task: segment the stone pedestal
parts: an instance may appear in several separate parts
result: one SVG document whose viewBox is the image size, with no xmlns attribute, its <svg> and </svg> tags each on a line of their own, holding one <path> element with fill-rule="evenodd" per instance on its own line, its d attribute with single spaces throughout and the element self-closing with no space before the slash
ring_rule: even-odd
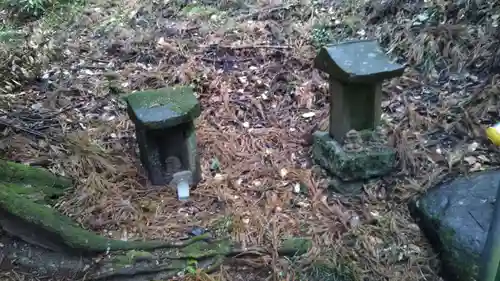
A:
<svg viewBox="0 0 500 281">
<path fill-rule="evenodd" d="M 137 92 L 127 96 L 128 112 L 131 119 L 136 125 L 136 136 L 139 147 L 141 161 L 147 172 L 152 185 L 163 185 L 170 184 L 173 179 L 175 173 L 188 170 L 192 172 L 193 177 L 192 182 L 195 184 L 201 180 L 200 160 L 197 151 L 195 128 L 192 121 L 201 114 L 201 109 L 192 89 L 188 87 L 171 87 L 160 89 Z"/>
<path fill-rule="evenodd" d="M 389 147 L 379 144 L 372 144 L 370 134 L 366 134 L 364 141 L 366 143 L 357 150 L 352 151 L 346 148 L 330 136 L 328 132 L 317 131 L 313 135 L 314 141 L 313 145 L 312 156 L 315 162 L 326 170 L 330 174 L 337 177 L 343 181 L 356 181 L 369 179 L 375 177 L 384 175 L 388 173 L 394 168 L 395 162 L 395 151 Z"/>
</svg>

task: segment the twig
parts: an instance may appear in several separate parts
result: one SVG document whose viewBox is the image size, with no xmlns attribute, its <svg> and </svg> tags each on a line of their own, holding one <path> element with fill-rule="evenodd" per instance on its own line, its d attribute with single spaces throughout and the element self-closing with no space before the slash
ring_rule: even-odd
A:
<svg viewBox="0 0 500 281">
<path fill-rule="evenodd" d="M 300 3 L 293 3 L 286 5 L 282 5 L 264 8 L 263 9 L 259 9 L 248 14 L 239 16 L 237 19 L 239 21 L 243 20 L 264 14 L 268 14 L 282 10 L 287 10 L 296 6 L 300 6 Z"/>
<path fill-rule="evenodd" d="M 292 47 L 285 45 L 248 45 L 232 46 L 228 46 L 224 45 L 219 47 L 224 48 L 235 50 L 242 49 L 250 49 L 255 48 L 255 49 L 259 48 L 264 49 L 291 49 Z"/>
<path fill-rule="evenodd" d="M 46 135 L 37 131 L 22 127 L 0 119 L 0 124 L 28 133 L 33 135 L 36 136 L 47 139 L 50 139 L 56 142 L 60 142 L 60 140 L 55 138 L 51 136 Z"/>
<path fill-rule="evenodd" d="M 243 62 L 247 62 L 252 60 L 252 58 L 242 59 L 236 60 L 238 59 L 227 59 L 223 58 L 219 59 L 202 58 L 200 59 L 207 62 L 216 63 L 234 63 Z"/>
</svg>

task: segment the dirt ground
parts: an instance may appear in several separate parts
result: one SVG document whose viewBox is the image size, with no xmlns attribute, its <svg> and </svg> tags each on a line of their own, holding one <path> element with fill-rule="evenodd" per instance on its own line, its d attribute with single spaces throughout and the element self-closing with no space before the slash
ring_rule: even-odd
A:
<svg viewBox="0 0 500 281">
<path fill-rule="evenodd" d="M 330 271 L 317 274 L 318 280 L 438 280 L 439 262 L 408 213 L 406 202 L 437 183 L 453 176 L 499 166 L 499 153 L 484 136 L 484 128 L 498 120 L 500 53 L 500 4 L 437 0 L 419 1 L 388 0 L 384 1 L 255 1 L 251 0 L 197 1 L 131 1 L 95 1 L 71 8 L 63 15 L 51 15 L 23 26 L 27 40 L 14 41 L 2 48 L 3 93 L 0 97 L 1 154 L 3 158 L 45 167 L 57 173 L 77 179 L 77 185 L 55 207 L 79 222 L 85 227 L 113 237 L 127 239 L 181 237 L 192 226 L 209 227 L 222 218 L 231 218 L 233 238 L 244 245 L 258 245 L 270 248 L 268 257 L 244 261 L 245 271 L 230 263 L 212 276 L 212 280 L 301 280 L 296 273 L 318 260 L 330 265 Z M 360 196 L 346 197 L 329 192 L 310 160 L 311 132 L 328 126 L 328 96 L 325 76 L 313 69 L 312 61 L 319 47 L 326 43 L 365 38 L 377 38 L 391 55 L 409 66 L 404 75 L 384 84 L 383 125 L 398 153 L 398 168 L 390 175 L 366 184 Z M 195 191 L 189 204 L 178 202 L 172 188 L 150 188 L 138 161 L 133 125 L 129 120 L 120 96 L 132 91 L 160 87 L 174 84 L 194 85 L 203 109 L 196 125 L 204 179 Z M 275 254 L 280 238 L 293 235 L 312 237 L 315 248 L 298 262 L 281 259 Z M 21 276 L 11 271 L 5 278 L 19 281 Z M 8 14 L 0 14 L 4 22 L 8 22 Z"/>
</svg>

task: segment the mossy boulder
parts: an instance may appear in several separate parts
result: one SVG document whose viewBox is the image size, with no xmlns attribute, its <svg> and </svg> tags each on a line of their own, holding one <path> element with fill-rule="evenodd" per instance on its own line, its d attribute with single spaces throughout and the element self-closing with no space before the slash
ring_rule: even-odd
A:
<svg viewBox="0 0 500 281">
<path fill-rule="evenodd" d="M 410 210 L 425 234 L 440 255 L 443 267 L 443 277 L 448 280 L 471 281 L 476 279 L 478 272 L 479 261 L 486 239 L 492 217 L 493 205 L 500 180 L 500 171 L 487 171 L 470 175 L 466 177 L 460 177 L 431 189 L 425 195 L 410 203 Z"/>
</svg>

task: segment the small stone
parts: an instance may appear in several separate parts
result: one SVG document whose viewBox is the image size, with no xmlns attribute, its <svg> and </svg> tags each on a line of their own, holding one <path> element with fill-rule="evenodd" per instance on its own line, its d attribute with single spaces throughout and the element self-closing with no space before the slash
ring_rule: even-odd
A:
<svg viewBox="0 0 500 281">
<path fill-rule="evenodd" d="M 295 183 L 297 184 L 294 184 L 293 192 L 297 194 L 299 194 L 301 191 L 301 187 L 300 183 Z"/>
<path fill-rule="evenodd" d="M 30 107 L 34 110 L 39 111 L 43 107 L 41 103 L 36 103 L 34 104 Z"/>
<path fill-rule="evenodd" d="M 286 177 L 288 173 L 287 169 L 283 168 L 280 170 L 280 175 L 283 179 L 284 178 Z"/>
<path fill-rule="evenodd" d="M 226 178 L 224 175 L 217 173 L 216 175 L 215 173 L 214 179 L 215 181 L 220 183 L 221 182 Z"/>
<path fill-rule="evenodd" d="M 237 186 L 241 186 L 241 185 L 243 181 L 243 179 L 239 178 L 235 181 L 235 183 Z"/>
<path fill-rule="evenodd" d="M 304 118 L 310 118 L 315 116 L 317 114 L 314 112 L 306 112 L 308 113 L 303 113 L 302 116 Z"/>
<path fill-rule="evenodd" d="M 310 204 L 305 202 L 300 201 L 296 203 L 297 206 L 302 208 L 306 208 L 310 206 Z"/>
<path fill-rule="evenodd" d="M 469 170 L 469 172 L 475 172 L 483 170 L 483 168 L 481 164 L 481 163 L 476 162 L 476 164 L 475 162 Z"/>
<path fill-rule="evenodd" d="M 377 211 L 374 211 L 370 212 L 370 214 L 373 218 L 377 219 L 381 217 L 379 212 Z"/>
<path fill-rule="evenodd" d="M 348 143 L 343 146 L 343 149 L 347 152 L 361 152 L 363 149 L 364 148 L 360 145 L 356 143 Z"/>
<path fill-rule="evenodd" d="M 472 152 L 476 151 L 479 146 L 479 143 L 475 142 L 471 143 L 468 147 L 468 151 L 470 152 Z"/>
<path fill-rule="evenodd" d="M 468 156 L 463 159 L 470 165 L 472 165 L 476 163 L 477 162 L 477 158 L 473 156 Z"/>
<path fill-rule="evenodd" d="M 366 35 L 366 31 L 364 30 L 360 30 L 356 32 L 357 34 L 361 36 L 365 36 Z"/>
<path fill-rule="evenodd" d="M 356 227 L 360 225 L 360 220 L 359 216 L 353 216 L 352 218 L 351 216 L 350 223 L 351 227 Z"/>
<path fill-rule="evenodd" d="M 208 231 L 206 229 L 199 227 L 194 227 L 190 230 L 189 234 L 192 236 L 199 236 L 204 234 Z"/>
</svg>

